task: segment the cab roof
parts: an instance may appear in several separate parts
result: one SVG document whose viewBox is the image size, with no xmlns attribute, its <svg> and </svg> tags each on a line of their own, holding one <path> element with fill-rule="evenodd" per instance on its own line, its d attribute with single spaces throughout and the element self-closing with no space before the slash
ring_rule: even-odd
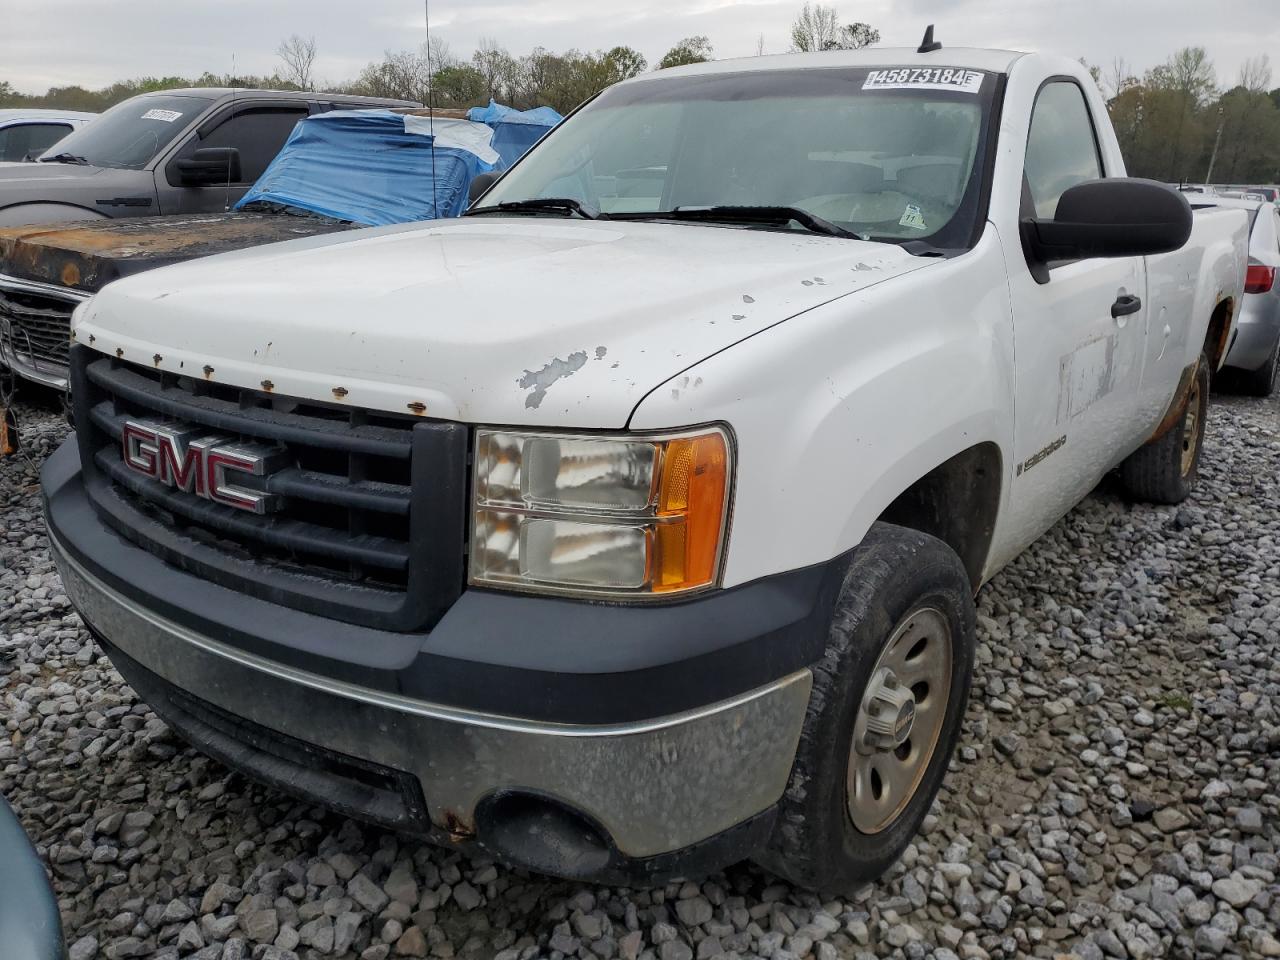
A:
<svg viewBox="0 0 1280 960">
<path fill-rule="evenodd" d="M 958 67 L 994 73 L 1007 73 L 1017 60 L 1028 55 L 1024 52 L 989 49 L 944 46 L 941 50 L 922 54 L 914 48 L 887 48 L 873 47 L 850 51 L 841 50 L 812 53 L 793 53 L 718 60 L 650 72 L 625 82 L 637 83 L 670 77 L 778 70 L 907 66 L 912 67 Z"/>
</svg>

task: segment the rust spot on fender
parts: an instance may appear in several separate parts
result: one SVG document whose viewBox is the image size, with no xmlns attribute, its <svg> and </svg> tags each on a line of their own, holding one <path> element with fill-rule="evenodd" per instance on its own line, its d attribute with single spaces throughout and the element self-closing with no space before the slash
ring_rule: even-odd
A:
<svg viewBox="0 0 1280 960">
<path fill-rule="evenodd" d="M 163 358 L 161 354 L 157 353 L 153 355 L 153 362 L 155 366 L 159 366 Z"/>
<path fill-rule="evenodd" d="M 89 343 L 92 344 L 96 341 L 96 336 L 90 333 L 89 338 Z"/>
<path fill-rule="evenodd" d="M 123 348 L 116 348 L 115 354 L 117 358 L 122 358 L 124 354 Z"/>
<path fill-rule="evenodd" d="M 1183 370 L 1176 390 L 1165 415 L 1155 430 L 1148 438 L 1146 443 L 1151 443 L 1161 438 L 1178 423 L 1183 413 L 1198 371 L 1199 361 L 1189 365 Z"/>
<path fill-rule="evenodd" d="M 262 380 L 260 385 L 265 392 L 270 392 L 274 389 L 274 385 L 272 381 L 268 379 Z"/>
<path fill-rule="evenodd" d="M 347 396 L 349 392 L 345 387 L 337 386 L 332 389 L 332 393 L 335 398 L 341 399 Z"/>
<path fill-rule="evenodd" d="M 412 412 L 418 415 L 425 415 L 427 408 L 425 404 L 418 401 L 407 403 L 407 408 Z"/>
<path fill-rule="evenodd" d="M 61 272 L 60 278 L 64 286 L 74 287 L 80 283 L 80 270 L 78 265 L 72 261 L 66 261 L 63 266 Z"/>
<path fill-rule="evenodd" d="M 211 365 L 206 364 L 203 368 L 203 372 L 206 378 L 207 379 L 211 377 L 215 371 Z"/>
</svg>

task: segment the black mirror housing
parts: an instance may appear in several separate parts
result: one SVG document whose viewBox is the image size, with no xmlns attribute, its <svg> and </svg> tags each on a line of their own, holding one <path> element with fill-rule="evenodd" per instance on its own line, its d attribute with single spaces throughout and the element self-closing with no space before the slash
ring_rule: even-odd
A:
<svg viewBox="0 0 1280 960">
<path fill-rule="evenodd" d="M 1193 215 L 1189 204 L 1182 194 L 1156 181 L 1133 178 L 1111 178 L 1084 182 L 1068 189 L 1062 194 L 1053 220 L 1026 219 L 1023 223 L 1023 244 L 1030 263 L 1041 268 L 1050 262 L 1094 258 L 1115 258 L 1151 255 L 1175 251 L 1186 243 L 1192 231 Z"/>
<path fill-rule="evenodd" d="M 239 151 L 235 147 L 197 148 L 189 158 L 178 159 L 175 164 L 182 186 L 198 186 L 221 185 L 240 182 L 242 174 Z"/>
<path fill-rule="evenodd" d="M 468 205 L 474 204 L 499 178 L 501 174 L 495 171 L 481 173 L 473 178 L 469 186 L 468 197 Z"/>
</svg>

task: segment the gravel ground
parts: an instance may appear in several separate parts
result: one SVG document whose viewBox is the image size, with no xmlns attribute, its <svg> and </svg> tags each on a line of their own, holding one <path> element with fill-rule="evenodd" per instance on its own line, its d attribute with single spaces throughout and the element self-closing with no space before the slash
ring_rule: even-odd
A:
<svg viewBox="0 0 1280 960">
<path fill-rule="evenodd" d="M 185 747 L 135 696 L 91 643 L 61 591 L 40 522 L 36 466 L 66 430 L 50 408 L 23 408 L 31 460 L 0 461 L 0 783 L 52 869 L 73 959 L 194 956 L 206 960 L 313 957 L 618 958 L 955 958 L 1075 955 L 1100 957 L 1280 956 L 1280 402 L 1217 398 L 1199 492 L 1179 509 L 1130 506 L 1107 483 L 982 591 L 976 683 L 957 759 L 922 834 L 883 881 L 830 901 L 792 889 L 746 864 L 706 880 L 646 890 L 589 887 L 532 876 L 365 827 L 259 787 Z"/>
</svg>

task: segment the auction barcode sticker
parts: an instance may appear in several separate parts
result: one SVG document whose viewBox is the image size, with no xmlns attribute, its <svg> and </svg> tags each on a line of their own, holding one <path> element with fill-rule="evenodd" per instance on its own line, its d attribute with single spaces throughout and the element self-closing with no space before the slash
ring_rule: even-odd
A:
<svg viewBox="0 0 1280 960">
<path fill-rule="evenodd" d="M 980 90 L 985 76 L 984 72 L 957 68 L 921 68 L 904 67 L 869 71 L 862 90 L 889 89 L 916 89 L 949 90 L 977 94 Z"/>
<path fill-rule="evenodd" d="M 178 119 L 182 116 L 182 112 L 162 109 L 150 109 L 143 114 L 141 118 L 159 120 L 166 122 L 172 122 Z"/>
</svg>

